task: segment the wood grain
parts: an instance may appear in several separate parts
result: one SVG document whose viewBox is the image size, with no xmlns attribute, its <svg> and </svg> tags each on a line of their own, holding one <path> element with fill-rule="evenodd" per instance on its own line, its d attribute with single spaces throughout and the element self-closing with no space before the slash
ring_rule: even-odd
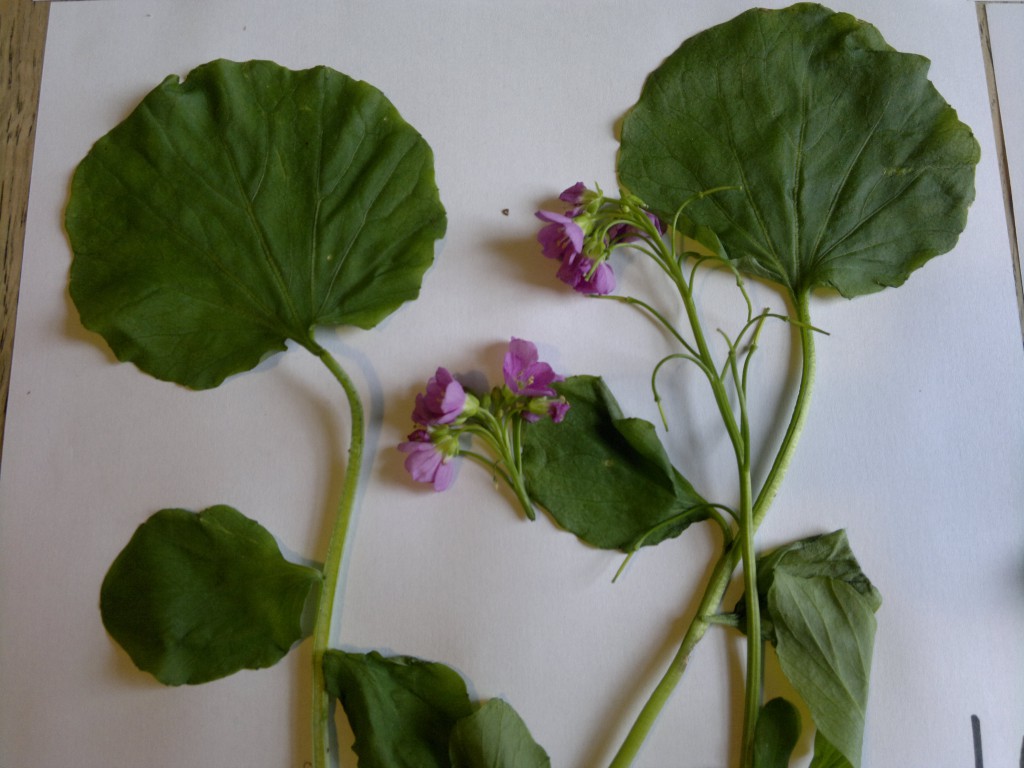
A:
<svg viewBox="0 0 1024 768">
<path fill-rule="evenodd" d="M 2 164 L 0 168 L 0 232 L 3 238 L 3 252 L 0 264 L 0 458 L 2 454 L 4 426 L 9 387 L 18 295 L 39 91 L 49 7 L 48 3 L 29 0 L 0 0 L 0 115 L 2 119 Z"/>
</svg>

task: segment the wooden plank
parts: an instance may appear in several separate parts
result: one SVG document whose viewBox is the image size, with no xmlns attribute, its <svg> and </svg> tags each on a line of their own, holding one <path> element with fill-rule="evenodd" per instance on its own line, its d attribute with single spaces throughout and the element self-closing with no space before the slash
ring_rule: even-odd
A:
<svg viewBox="0 0 1024 768">
<path fill-rule="evenodd" d="M 1024 151 L 1020 143 L 1024 135 L 1024 101 L 1020 94 L 1020 73 L 1024 71 L 1020 64 L 1019 49 L 1020 34 L 1024 31 L 1024 4 L 1019 1 L 1012 4 L 993 5 L 990 9 L 990 3 L 979 3 L 977 7 L 983 54 L 987 73 L 997 153 L 1004 192 L 1004 204 L 1017 293 L 1023 340 L 1024 338 L 1024 283 L 1022 279 L 1021 254 L 1024 249 Z"/>
<path fill-rule="evenodd" d="M 48 3 L 29 0 L 0 0 L 0 114 L 2 118 L 2 163 L 0 167 L 0 232 L 3 238 L 3 252 L 0 264 L 0 457 L 2 453 L 4 425 L 10 377 L 17 304 L 35 132 L 35 125 L 49 7 Z"/>
</svg>

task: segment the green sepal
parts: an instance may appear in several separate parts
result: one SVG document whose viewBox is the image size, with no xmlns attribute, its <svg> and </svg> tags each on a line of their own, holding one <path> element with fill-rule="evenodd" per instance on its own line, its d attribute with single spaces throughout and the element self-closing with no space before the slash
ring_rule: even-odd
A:
<svg viewBox="0 0 1024 768">
<path fill-rule="evenodd" d="M 692 523 L 708 518 L 708 505 L 671 463 L 651 423 L 641 419 L 624 417 L 615 399 L 599 376 L 574 376 L 554 386 L 571 406 L 563 422 L 556 424 L 546 419 L 524 429 L 524 472 L 531 497 L 550 514 L 557 523 L 591 545 L 608 549 L 631 549 L 638 544 L 651 545 L 678 535 Z"/>
<path fill-rule="evenodd" d="M 167 685 L 195 684 L 221 678 L 240 670 L 263 668 L 277 663 L 304 634 L 301 620 L 308 601 L 317 597 L 322 578 L 318 570 L 284 560 L 275 539 L 261 526 L 229 506 L 218 505 L 197 513 L 181 509 L 162 509 L 141 525 L 110 567 L 101 587 L 100 606 L 104 626 L 137 666 Z"/>
</svg>

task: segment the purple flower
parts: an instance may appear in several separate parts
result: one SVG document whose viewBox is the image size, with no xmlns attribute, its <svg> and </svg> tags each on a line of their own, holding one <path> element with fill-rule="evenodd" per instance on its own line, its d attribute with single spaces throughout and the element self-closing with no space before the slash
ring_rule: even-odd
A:
<svg viewBox="0 0 1024 768">
<path fill-rule="evenodd" d="M 538 361 L 538 353 L 535 345 L 531 342 L 516 338 L 512 338 L 503 363 L 503 374 L 506 385 L 514 394 L 532 397 L 558 397 L 557 392 L 551 387 L 551 383 L 562 380 L 554 372 L 549 364 Z"/>
<path fill-rule="evenodd" d="M 438 446 L 433 443 L 427 430 L 417 429 L 409 435 L 406 442 L 399 444 L 398 451 L 408 454 L 403 465 L 414 480 L 419 482 L 432 483 L 435 491 L 444 491 L 450 486 L 454 478 L 454 467 L 449 461 L 450 457 Z"/>
<path fill-rule="evenodd" d="M 563 191 L 559 196 L 559 200 L 570 204 L 577 207 L 581 206 L 586 200 L 586 196 L 589 191 L 582 181 L 577 183 Z"/>
<path fill-rule="evenodd" d="M 434 377 L 428 381 L 425 393 L 417 394 L 415 407 L 411 416 L 415 423 L 424 426 L 429 426 L 449 424 L 456 420 L 462 413 L 467 401 L 467 396 L 462 386 L 447 369 L 439 366 Z"/>
<path fill-rule="evenodd" d="M 563 421 L 570 408 L 570 404 L 560 397 L 555 399 L 551 398 L 535 398 L 528 403 L 526 409 L 522 411 L 522 416 L 525 421 L 532 423 L 540 421 L 542 417 L 547 416 L 555 423 Z"/>
<path fill-rule="evenodd" d="M 537 238 L 546 257 L 560 260 L 583 253 L 584 233 L 581 227 L 569 216 L 548 211 L 538 211 L 535 215 L 543 221 L 549 222 L 538 233 Z"/>
<path fill-rule="evenodd" d="M 615 289 L 615 279 L 612 267 L 601 258 L 595 270 L 594 260 L 584 255 L 585 241 L 593 223 L 591 214 L 584 212 L 584 203 L 596 194 L 586 188 L 581 181 L 561 192 L 559 199 L 575 206 L 564 214 L 547 211 L 538 211 L 535 216 L 548 223 L 538 232 L 537 239 L 545 256 L 562 262 L 556 276 L 579 293 L 606 295 Z M 607 251 L 608 242 L 601 250 Z"/>
<path fill-rule="evenodd" d="M 593 268 L 593 261 L 581 255 L 564 260 L 555 276 L 579 293 L 588 294 L 607 295 L 614 290 L 616 283 L 614 272 L 608 262 L 601 262 L 591 276 L 590 273 Z"/>
<path fill-rule="evenodd" d="M 566 401 L 562 399 L 558 399 L 551 402 L 548 407 L 548 415 L 554 423 L 559 423 L 563 421 L 570 408 L 570 404 Z"/>
</svg>

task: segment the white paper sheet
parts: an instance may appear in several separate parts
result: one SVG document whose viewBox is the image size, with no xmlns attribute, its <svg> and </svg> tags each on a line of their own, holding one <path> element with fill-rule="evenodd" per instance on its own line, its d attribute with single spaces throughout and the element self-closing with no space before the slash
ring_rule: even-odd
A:
<svg viewBox="0 0 1024 768">
<path fill-rule="evenodd" d="M 394 446 L 407 433 L 414 394 L 438 365 L 500 377 L 501 351 L 511 335 L 534 340 L 560 373 L 602 373 L 628 413 L 657 421 L 648 389 L 650 367 L 668 348 L 651 324 L 622 307 L 582 299 L 563 289 L 536 248 L 533 211 L 577 179 L 614 189 L 615 123 L 636 99 L 645 76 L 687 36 L 747 9 L 748 2 L 619 2 L 324 0 L 288 4 L 261 0 L 99 0 L 51 7 L 0 492 L 0 765 L 48 768 L 300 766 L 308 759 L 308 641 L 277 666 L 194 688 L 164 689 L 136 670 L 104 632 L 96 605 L 100 579 L 134 528 L 156 509 L 230 503 L 271 529 L 293 556 L 321 559 L 345 460 L 347 420 L 334 382 L 316 360 L 296 349 L 207 393 L 188 392 L 116 363 L 99 338 L 82 330 L 65 290 L 70 253 L 60 223 L 70 175 L 87 150 L 163 78 L 216 58 L 268 58 L 295 69 L 323 63 L 379 86 L 432 145 L 450 229 L 421 296 L 372 332 L 328 332 L 322 338 L 359 380 L 373 419 L 367 478 L 351 544 L 336 642 L 345 649 L 378 649 L 447 662 L 466 676 L 475 697 L 503 696 L 518 710 L 559 768 L 606 765 L 681 636 L 713 556 L 714 533 L 702 527 L 637 557 L 618 584 L 609 584 L 621 557 L 587 548 L 546 521 L 520 522 L 512 499 L 476 467 L 464 465 L 452 490 L 437 495 L 408 481 Z M 1024 362 L 974 7 L 960 0 L 846 0 L 832 5 L 876 23 L 892 46 L 932 58 L 931 78 L 983 144 L 976 202 L 957 250 L 927 265 L 900 288 L 850 302 L 826 297 L 814 305 L 814 321 L 832 335 L 819 340 L 819 376 L 812 411 L 792 468 L 758 540 L 762 548 L 844 526 L 865 570 L 882 592 L 863 765 L 873 768 L 975 765 L 970 716 L 980 719 L 986 766 L 1016 765 L 1024 732 L 1024 472 Z M 742 652 L 723 630 L 706 637 L 637 765 L 711 768 L 734 763 Z M 729 458 L 700 389 L 670 402 L 679 413 L 666 440 L 690 478 L 710 495 L 732 493 Z M 776 383 L 789 367 L 787 332 L 771 328 L 755 366 L 761 390 L 755 428 L 766 439 L 779 418 Z M 730 281 L 710 280 L 700 300 L 713 319 Z M 646 272 L 633 264 L 619 272 L 625 284 L 640 284 Z M 755 302 L 773 301 L 771 292 L 755 285 Z"/>
</svg>

